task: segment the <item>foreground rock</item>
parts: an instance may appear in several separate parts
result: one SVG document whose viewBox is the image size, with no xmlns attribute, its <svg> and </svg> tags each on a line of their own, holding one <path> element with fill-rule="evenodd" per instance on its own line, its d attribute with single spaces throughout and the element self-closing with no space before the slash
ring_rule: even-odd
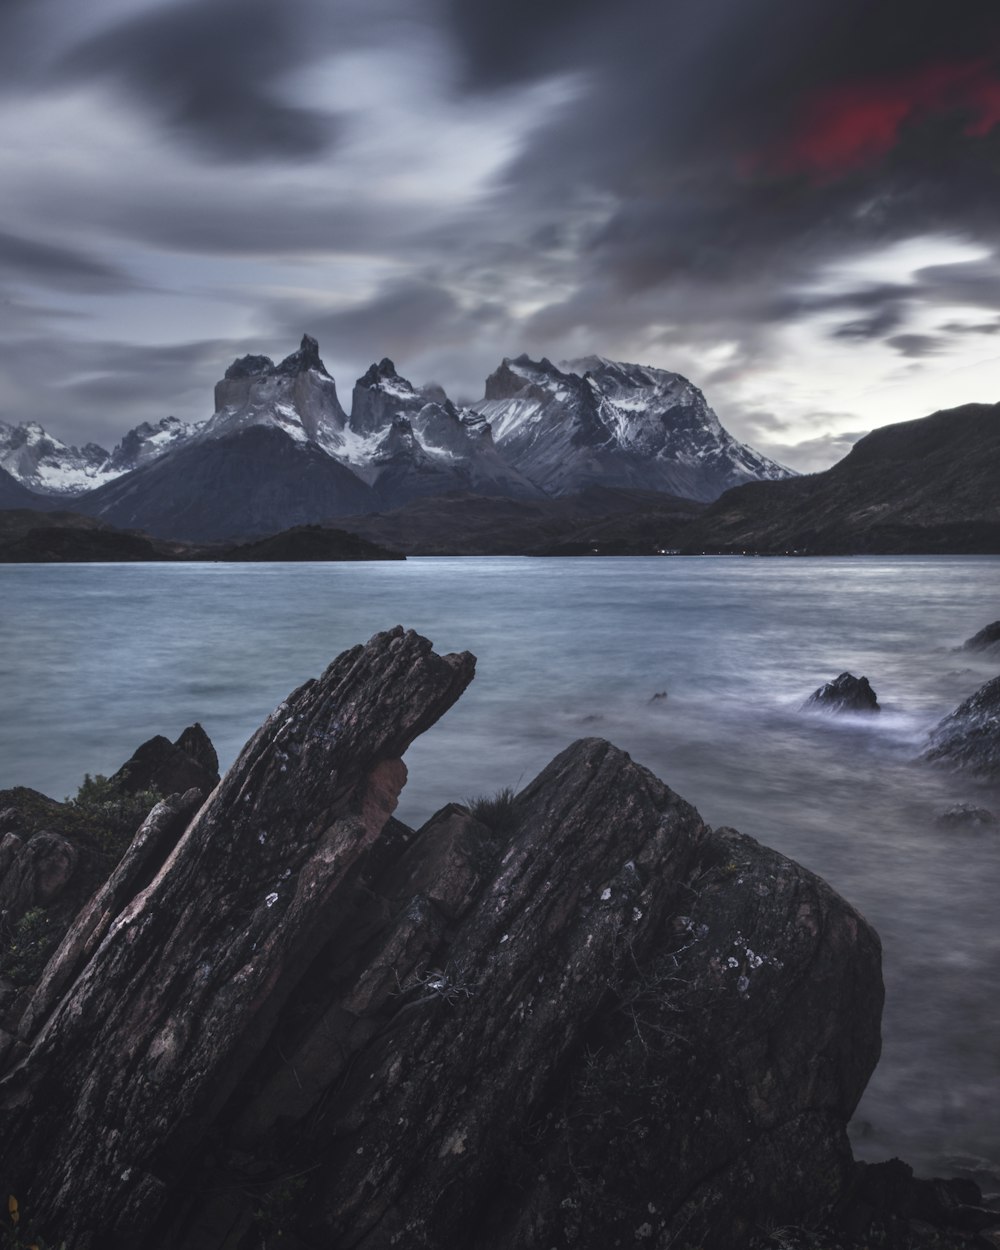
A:
<svg viewBox="0 0 1000 1250">
<path fill-rule="evenodd" d="M 175 819 L 156 836 L 162 848 L 157 869 L 186 826 L 197 804 L 218 782 L 218 762 L 214 748 L 203 728 L 197 723 L 185 729 L 174 744 L 160 735 L 143 744 L 112 778 L 87 777 L 76 798 L 61 803 L 24 786 L 0 792 L 0 977 L 10 989 L 6 1008 L 0 1014 L 0 1029 L 15 1023 L 26 1000 L 25 995 L 77 915 L 108 878 L 161 794 L 191 792 L 188 802 L 174 810 Z"/>
<path fill-rule="evenodd" d="M 850 712 L 859 712 L 868 713 L 880 711 L 876 694 L 865 676 L 857 678 L 848 672 L 844 672 L 835 679 L 816 690 L 805 703 L 804 707 L 811 707 L 837 713 Z"/>
<path fill-rule="evenodd" d="M 0 1178 L 47 1240 L 69 1245 L 184 1250 L 255 1246 L 272 1236 L 293 1247 L 535 1248 L 640 1245 L 739 1250 L 759 1227 L 799 1223 L 848 1194 L 854 1171 L 844 1129 L 878 1057 L 882 993 L 878 939 L 862 918 L 812 873 L 731 829 L 709 830 L 693 808 L 609 742 L 587 738 L 566 749 L 515 799 L 469 809 L 450 804 L 415 833 L 390 817 L 406 772 L 399 755 L 455 701 L 474 673 L 471 655 L 435 656 L 426 640 L 397 628 L 343 654 L 321 678 L 294 691 L 259 730 L 152 879 L 167 826 L 188 798 L 155 809 L 118 870 L 70 930 L 36 988 L 0 1086 Z"/>
<path fill-rule="evenodd" d="M 991 779 L 1000 779 L 1000 677 L 996 677 L 984 685 L 938 724 L 930 734 L 927 747 L 922 756 L 925 760 L 938 762 Z"/>
</svg>

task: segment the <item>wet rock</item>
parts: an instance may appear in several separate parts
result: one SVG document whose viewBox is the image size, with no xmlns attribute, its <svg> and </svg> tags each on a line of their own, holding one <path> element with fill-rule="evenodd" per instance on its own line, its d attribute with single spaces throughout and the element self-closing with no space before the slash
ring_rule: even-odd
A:
<svg viewBox="0 0 1000 1250">
<path fill-rule="evenodd" d="M 969 1179 L 915 1178 L 911 1167 L 897 1158 L 878 1164 L 857 1164 L 851 1183 L 837 1210 L 835 1223 L 849 1231 L 862 1234 L 874 1225 L 884 1228 L 900 1224 L 908 1225 L 919 1234 L 921 1226 L 929 1226 L 928 1231 L 953 1230 L 959 1234 L 974 1234 L 986 1229 L 1000 1226 L 1000 1213 L 983 1206 L 980 1188 Z M 941 1244 L 940 1240 L 928 1240 L 926 1244 Z M 916 1238 L 913 1244 L 925 1244 Z M 964 1240 L 952 1244 L 966 1244 Z"/>
<path fill-rule="evenodd" d="M 689 1245 L 740 1250 L 757 1227 L 793 1224 L 843 1198 L 855 1176 L 845 1128 L 878 1056 L 882 992 L 878 939 L 863 919 L 811 872 L 731 829 L 710 830 L 691 806 L 607 741 L 587 738 L 570 746 L 509 804 L 509 818 L 495 828 L 453 803 L 415 832 L 391 817 L 408 743 L 447 709 L 472 677 L 472 656 L 435 656 L 426 640 L 396 629 L 340 656 L 320 679 L 296 690 L 262 726 L 162 864 L 164 828 L 187 817 L 175 801 L 155 808 L 120 867 L 50 960 L 0 1084 L 0 1181 L 32 1207 L 46 1236 L 84 1250 L 140 1244 L 148 1250 L 210 1250 L 250 1245 L 253 1214 L 284 1202 L 280 1244 L 365 1250 L 418 1245 L 426 1250 Z M 297 1178 L 294 1200 L 279 1199 L 290 1175 Z"/>
<path fill-rule="evenodd" d="M 1000 651 L 1000 621 L 996 621 L 986 626 L 964 642 L 961 650 L 995 653 Z"/>
<path fill-rule="evenodd" d="M 115 788 L 130 795 L 152 790 L 164 795 L 183 793 L 192 788 L 197 788 L 207 795 L 219 781 L 217 756 L 209 737 L 199 723 L 186 728 L 174 744 L 159 734 L 141 745 L 110 780 Z"/>
<path fill-rule="evenodd" d="M 938 816 L 936 823 L 941 826 L 949 828 L 988 828 L 1000 825 L 1000 819 L 988 809 L 968 803 L 960 803 L 953 806 Z"/>
<path fill-rule="evenodd" d="M 996 677 L 984 685 L 946 717 L 931 731 L 922 759 L 943 764 L 989 778 L 1000 778 L 1000 677 Z"/>
<path fill-rule="evenodd" d="M 206 1134 L 272 1030 L 311 962 L 354 918 L 351 902 L 368 849 L 383 829 L 405 778 L 402 751 L 454 702 L 474 674 L 472 655 L 436 656 L 426 640 L 396 628 L 342 654 L 321 677 L 298 688 L 264 723 L 201 811 L 155 879 L 110 922 L 106 935 L 44 1024 L 29 1052 L 0 1082 L 0 1172 L 12 1193 L 29 1194 L 38 1219 L 79 1250 L 99 1244 L 151 1245 L 166 1206 L 183 1196 L 192 1165 L 199 1164 Z"/>
<path fill-rule="evenodd" d="M 866 677 L 856 677 L 845 671 L 835 679 L 816 690 L 803 705 L 807 708 L 816 708 L 837 713 L 848 712 L 862 712 L 867 713 L 880 711 L 876 694 Z"/>
</svg>

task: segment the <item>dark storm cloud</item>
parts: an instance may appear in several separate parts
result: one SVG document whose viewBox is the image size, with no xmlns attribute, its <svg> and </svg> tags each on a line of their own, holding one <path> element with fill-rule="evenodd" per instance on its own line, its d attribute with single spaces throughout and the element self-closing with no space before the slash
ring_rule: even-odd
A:
<svg viewBox="0 0 1000 1250">
<path fill-rule="evenodd" d="M 898 305 L 886 307 L 869 316 L 844 323 L 835 328 L 832 333 L 832 337 L 857 342 L 863 342 L 882 338 L 901 323 L 903 315 Z"/>
<path fill-rule="evenodd" d="M 305 329 L 333 352 L 366 361 L 387 356 L 404 361 L 432 344 L 438 351 L 464 346 L 483 330 L 498 327 L 504 334 L 508 325 L 504 311 L 499 305 L 486 301 L 470 307 L 462 304 L 450 291 L 429 281 L 411 280 L 390 283 L 365 302 L 336 311 L 320 312 L 298 303 L 279 305 L 274 310 L 276 320 L 290 339 Z"/>
<path fill-rule="evenodd" d="M 26 336 L 3 344 L 5 366 L 0 378 L 0 418 L 12 422 L 38 420 L 53 434 L 72 444 L 92 440 L 110 448 L 128 429 L 144 420 L 155 422 L 173 413 L 187 419 L 208 417 L 212 410 L 212 388 L 232 359 L 257 348 L 257 343 L 238 339 L 208 339 L 160 347 L 113 341 L 80 341 L 50 334 L 42 336 Z"/>
<path fill-rule="evenodd" d="M 308 57 L 291 14 L 272 0 L 190 0 L 157 8 L 104 30 L 72 49 L 61 64 L 64 74 L 115 80 L 181 134 L 192 137 L 218 158 L 237 161 L 259 158 L 296 159 L 318 155 L 328 147 L 337 132 L 333 118 L 321 111 L 292 105 L 279 98 L 279 80 Z"/>
<path fill-rule="evenodd" d="M 1000 319 L 988 322 L 971 324 L 953 321 L 946 323 L 939 327 L 941 333 L 958 334 L 978 334 L 991 335 L 1000 333 Z"/>
<path fill-rule="evenodd" d="M 948 346 L 947 339 L 940 336 L 913 333 L 890 336 L 886 342 L 903 356 L 912 359 L 921 359 L 925 357 L 941 354 Z"/>
<path fill-rule="evenodd" d="M 0 272 L 11 278 L 19 279 L 48 288 L 68 292 L 97 293 L 116 293 L 134 289 L 135 283 L 119 268 L 72 248 L 6 232 L 0 230 Z"/>
<path fill-rule="evenodd" d="M 452 32 L 466 59 L 465 84 L 490 87 L 535 75 L 581 72 L 583 97 L 543 131 L 509 171 L 510 184 L 565 203 L 568 187 L 586 185 L 607 191 L 619 204 L 581 258 L 585 266 L 626 292 L 691 280 L 697 287 L 753 283 L 763 303 L 807 280 L 818 266 L 848 253 L 929 232 L 964 230 L 975 237 L 1000 238 L 996 205 L 1000 192 L 1000 9 L 992 0 L 961 0 L 944 23 L 937 2 L 842 0 L 803 5 L 799 0 L 678 0 L 572 5 L 566 0 L 518 1 L 522 19 L 513 21 L 507 0 L 449 0 Z"/>
</svg>

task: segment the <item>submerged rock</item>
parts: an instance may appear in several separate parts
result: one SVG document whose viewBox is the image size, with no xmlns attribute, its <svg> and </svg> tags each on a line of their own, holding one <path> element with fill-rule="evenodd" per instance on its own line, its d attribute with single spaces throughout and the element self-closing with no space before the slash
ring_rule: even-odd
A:
<svg viewBox="0 0 1000 1250">
<path fill-rule="evenodd" d="M 961 649 L 970 651 L 991 652 L 1000 652 L 1000 621 L 995 621 L 982 629 L 963 643 Z"/>
<path fill-rule="evenodd" d="M 924 760 L 941 763 L 989 778 L 1000 778 L 1000 675 L 985 684 L 939 723 L 930 733 L 927 747 L 921 756 Z"/>
<path fill-rule="evenodd" d="M 882 992 L 879 940 L 863 918 L 811 872 L 732 829 L 710 830 L 691 806 L 611 743 L 590 737 L 570 745 L 490 823 L 452 803 L 415 833 L 390 816 L 406 773 L 400 754 L 459 697 L 474 673 L 472 655 L 435 656 L 426 640 L 397 628 L 345 653 L 286 700 L 255 735 L 160 868 L 163 828 L 185 815 L 174 800 L 155 809 L 120 867 L 63 940 L 21 1022 L 20 1042 L 0 1081 L 0 1183 L 32 1210 L 44 1237 L 84 1250 L 141 1245 L 148 1250 L 207 1250 L 258 1245 L 261 1218 L 291 1246 L 495 1250 L 646 1244 L 740 1250 L 758 1227 L 798 1223 L 847 1194 L 854 1173 L 845 1127 L 878 1057 Z"/>
<path fill-rule="evenodd" d="M 849 672 L 843 672 L 835 679 L 816 690 L 806 701 L 803 707 L 816 707 L 833 712 L 880 712 L 876 694 L 866 677 L 855 677 Z"/>
<path fill-rule="evenodd" d="M 944 827 L 959 828 L 985 828 L 1000 825 L 1000 820 L 991 810 L 968 803 L 960 803 L 953 806 L 939 815 L 936 823 Z"/>
</svg>

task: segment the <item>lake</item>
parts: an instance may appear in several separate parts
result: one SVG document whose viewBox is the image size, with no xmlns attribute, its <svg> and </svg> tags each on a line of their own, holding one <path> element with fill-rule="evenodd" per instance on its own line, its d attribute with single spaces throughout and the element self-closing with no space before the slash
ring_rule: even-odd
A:
<svg viewBox="0 0 1000 1250">
<path fill-rule="evenodd" d="M 428 635 L 439 651 L 469 649 L 478 656 L 477 677 L 460 703 L 407 753 L 410 778 L 398 815 L 417 824 L 446 802 L 525 783 L 557 752 L 577 737 L 600 735 L 628 750 L 715 823 L 734 825 L 820 873 L 871 920 L 884 940 L 887 993 L 883 1058 L 856 1117 L 852 1135 L 860 1158 L 901 1156 L 926 1173 L 981 1168 L 1000 1174 L 1000 926 L 997 922 L 1000 833 L 943 831 L 934 818 L 960 800 L 1000 810 L 1000 789 L 913 763 L 927 729 L 1000 669 L 1000 663 L 954 650 L 963 640 L 1000 615 L 1000 559 L 994 557 L 758 559 L 629 559 L 431 558 L 371 564 L 279 565 L 223 564 L 0 566 L 0 786 L 29 785 L 60 798 L 75 791 L 85 773 L 110 773 L 155 732 L 174 737 L 194 719 L 205 724 L 225 768 L 260 721 L 294 686 L 319 673 L 338 652 L 398 622 Z M 845 670 L 868 676 L 884 709 L 879 716 L 835 718 L 799 710 L 814 688 Z"/>
</svg>

